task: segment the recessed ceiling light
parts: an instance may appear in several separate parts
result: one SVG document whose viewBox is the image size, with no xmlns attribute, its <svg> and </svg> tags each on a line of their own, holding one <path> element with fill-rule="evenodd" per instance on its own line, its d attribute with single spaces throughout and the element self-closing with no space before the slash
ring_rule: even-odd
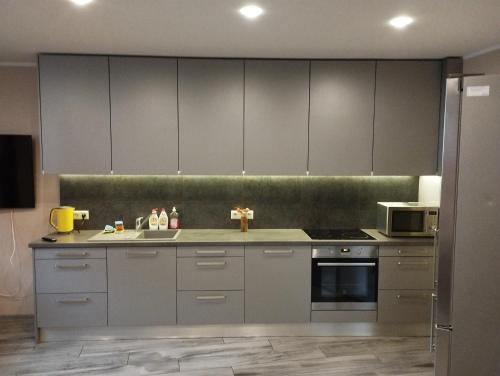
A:
<svg viewBox="0 0 500 376">
<path fill-rule="evenodd" d="M 389 21 L 389 24 L 395 28 L 400 29 L 402 29 L 414 22 L 414 19 L 410 17 L 406 16 L 399 16 L 394 18 Z"/>
<path fill-rule="evenodd" d="M 241 8 L 240 8 L 239 12 L 245 17 L 249 19 L 254 19 L 258 17 L 263 13 L 263 9 L 261 7 L 254 5 L 248 5 Z"/>
<path fill-rule="evenodd" d="M 89 4 L 90 3 L 94 1 L 95 0 L 69 0 L 76 5 L 80 6 L 84 6 Z"/>
</svg>

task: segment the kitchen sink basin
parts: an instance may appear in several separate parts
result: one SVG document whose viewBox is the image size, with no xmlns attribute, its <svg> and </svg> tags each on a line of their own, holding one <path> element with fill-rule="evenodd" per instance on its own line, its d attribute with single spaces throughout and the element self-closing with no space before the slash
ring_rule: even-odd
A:
<svg viewBox="0 0 500 376">
<path fill-rule="evenodd" d="M 135 239 L 136 240 L 175 240 L 180 232 L 180 230 L 179 230 L 170 229 L 161 231 L 149 230 L 145 230 L 141 231 Z"/>
<path fill-rule="evenodd" d="M 181 230 L 170 229 L 161 231 L 147 230 L 136 231 L 132 230 L 126 230 L 120 233 L 107 233 L 101 232 L 95 235 L 88 239 L 89 242 L 115 242 L 126 241 L 131 242 L 135 241 L 139 242 L 140 241 L 144 242 L 151 241 L 172 241 L 176 240 Z"/>
</svg>

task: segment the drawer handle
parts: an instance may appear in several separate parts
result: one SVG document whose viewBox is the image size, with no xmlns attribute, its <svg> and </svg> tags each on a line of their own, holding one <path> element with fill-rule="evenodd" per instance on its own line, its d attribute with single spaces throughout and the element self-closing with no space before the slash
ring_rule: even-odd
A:
<svg viewBox="0 0 500 376">
<path fill-rule="evenodd" d="M 407 261 L 401 262 L 403 261 L 398 261 L 397 265 L 402 266 L 427 266 L 431 264 L 428 262 L 421 262 L 417 261 L 413 262 L 411 261 Z"/>
<path fill-rule="evenodd" d="M 396 297 L 398 300 L 411 299 L 427 299 L 431 296 L 424 294 L 400 294 L 396 295 Z"/>
<path fill-rule="evenodd" d="M 56 253 L 56 256 L 59 257 L 86 257 L 90 254 L 89 253 L 85 251 L 83 252 L 60 252 Z"/>
<path fill-rule="evenodd" d="M 426 254 L 428 253 L 427 250 L 423 249 L 418 249 L 406 250 L 398 249 L 397 251 L 398 255 L 410 254 L 415 253 L 421 253 Z"/>
<path fill-rule="evenodd" d="M 226 261 L 222 261 L 220 262 L 196 262 L 196 265 L 199 266 L 225 266 L 227 264 Z"/>
<path fill-rule="evenodd" d="M 264 254 L 277 255 L 290 255 L 294 253 L 294 250 L 288 249 L 290 250 L 264 250 L 263 252 Z"/>
<path fill-rule="evenodd" d="M 348 262 L 350 263 L 345 262 L 327 263 L 322 263 L 320 262 L 316 264 L 320 267 L 335 267 L 340 266 L 361 267 L 375 267 L 377 263 L 373 262 Z"/>
<path fill-rule="evenodd" d="M 212 296 L 196 296 L 196 300 L 203 301 L 216 301 L 225 300 L 226 298 L 226 296 L 222 295 L 214 295 Z"/>
<path fill-rule="evenodd" d="M 196 255 L 225 255 L 227 254 L 226 250 L 198 250 L 194 253 L 196 253 Z"/>
<path fill-rule="evenodd" d="M 154 257 L 158 255 L 158 251 L 127 251 L 126 253 L 127 257 Z"/>
<path fill-rule="evenodd" d="M 57 301 L 58 303 L 65 304 L 84 304 L 89 302 L 89 298 L 85 297 L 86 298 L 76 299 L 61 299 Z"/>
<path fill-rule="evenodd" d="M 64 265 L 56 264 L 53 266 L 57 269 L 86 269 L 89 265 L 85 263 L 84 264 L 76 265 Z"/>
</svg>

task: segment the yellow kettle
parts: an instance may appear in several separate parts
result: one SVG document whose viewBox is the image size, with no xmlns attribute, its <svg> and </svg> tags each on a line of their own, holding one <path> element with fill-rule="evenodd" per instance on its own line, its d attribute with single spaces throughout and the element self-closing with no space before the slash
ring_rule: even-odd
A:
<svg viewBox="0 0 500 376">
<path fill-rule="evenodd" d="M 49 222 L 52 227 L 58 232 L 63 233 L 67 233 L 73 231 L 74 225 L 74 212 L 75 208 L 67 206 L 61 206 L 63 207 L 58 207 L 51 209 Z"/>
</svg>

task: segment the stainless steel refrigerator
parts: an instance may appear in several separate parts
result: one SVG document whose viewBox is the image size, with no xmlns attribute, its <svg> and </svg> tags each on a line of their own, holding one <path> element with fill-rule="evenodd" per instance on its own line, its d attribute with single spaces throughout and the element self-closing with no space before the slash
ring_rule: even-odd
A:
<svg viewBox="0 0 500 376">
<path fill-rule="evenodd" d="M 437 294 L 433 314 L 433 339 L 436 352 L 435 376 L 500 376 L 500 76 L 471 76 L 447 80 L 446 90 L 442 185 L 439 227 L 437 238 Z"/>
</svg>

